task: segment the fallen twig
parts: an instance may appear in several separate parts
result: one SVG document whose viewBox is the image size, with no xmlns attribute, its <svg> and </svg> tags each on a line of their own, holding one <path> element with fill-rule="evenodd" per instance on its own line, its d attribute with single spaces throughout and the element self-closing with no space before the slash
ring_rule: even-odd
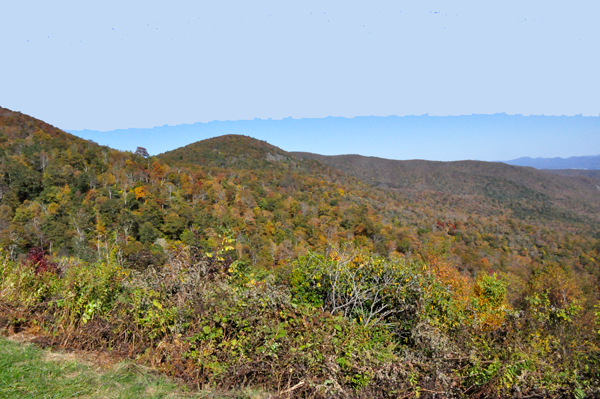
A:
<svg viewBox="0 0 600 399">
<path fill-rule="evenodd" d="M 281 395 L 291 392 L 305 384 L 305 383 L 306 382 L 302 381 L 292 387 L 278 394 Z"/>
</svg>

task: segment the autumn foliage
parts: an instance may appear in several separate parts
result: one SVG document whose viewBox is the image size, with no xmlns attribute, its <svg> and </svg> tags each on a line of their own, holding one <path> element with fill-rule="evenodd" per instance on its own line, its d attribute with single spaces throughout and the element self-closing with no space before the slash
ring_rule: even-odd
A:
<svg viewBox="0 0 600 399">
<path fill-rule="evenodd" d="M 118 151 L 78 138 L 22 114 L 0 108 L 0 246 L 3 260 L 0 272 L 0 327 L 6 331 L 33 329 L 49 344 L 77 348 L 110 350 L 118 356 L 134 358 L 197 386 L 218 389 L 251 386 L 276 394 L 304 397 L 464 397 L 596 395 L 600 392 L 598 290 L 600 248 L 596 208 L 578 182 L 544 176 L 541 192 L 528 188 L 539 172 L 489 165 L 462 164 L 445 171 L 417 162 L 401 168 L 397 177 L 378 163 L 357 168 L 352 157 L 339 164 L 315 157 L 288 153 L 267 143 L 242 136 L 221 136 L 153 157 L 140 147 L 135 153 Z"/>
</svg>

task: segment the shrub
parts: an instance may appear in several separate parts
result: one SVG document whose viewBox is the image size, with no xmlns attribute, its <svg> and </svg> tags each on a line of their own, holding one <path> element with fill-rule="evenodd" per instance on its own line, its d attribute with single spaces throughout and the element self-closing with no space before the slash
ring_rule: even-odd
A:
<svg viewBox="0 0 600 399">
<path fill-rule="evenodd" d="M 48 272 L 48 273 L 59 274 L 60 272 L 59 268 L 57 263 L 49 261 L 42 247 L 33 247 L 29 252 L 26 262 L 35 268 L 35 274 L 37 275 Z"/>
<path fill-rule="evenodd" d="M 357 253 L 349 254 L 335 252 L 326 257 L 312 253 L 292 263 L 289 282 L 294 301 L 320 307 L 324 311 L 350 318 L 366 326 L 385 326 L 400 336 L 406 337 L 412 327 L 421 319 L 425 319 L 433 325 L 446 329 L 455 327 L 467 320 L 466 304 L 454 297 L 450 287 L 442 282 L 426 263 L 418 261 L 408 261 L 403 258 L 397 259 L 389 259 Z M 488 311 L 482 308 L 477 311 Z"/>
<path fill-rule="evenodd" d="M 293 387 L 294 397 L 355 397 L 418 396 L 441 391 L 447 396 L 511 396 L 518 389 L 524 395 L 561 395 L 569 390 L 591 394 L 598 391 L 600 357 L 598 332 L 592 321 L 587 328 L 585 311 L 575 303 L 557 308 L 545 293 L 532 294 L 519 312 L 506 306 L 506 284 L 495 275 L 483 274 L 473 282 L 442 261 L 432 258 L 429 264 L 400 258 L 386 259 L 362 253 L 334 252 L 327 256 L 311 253 L 272 272 L 254 268 L 226 257 L 231 248 L 230 238 L 222 238 L 220 246 L 209 254 L 183 246 L 167 245 L 165 266 L 150 266 L 144 271 L 125 269 L 112 262 L 90 264 L 66 258 L 55 261 L 62 273 L 37 272 L 32 262 L 16 263 L 5 259 L 0 268 L 0 326 L 28 325 L 45 332 L 47 343 L 86 349 L 110 348 L 115 354 L 132 357 L 191 383 L 217 389 L 251 386 L 279 394 Z"/>
</svg>

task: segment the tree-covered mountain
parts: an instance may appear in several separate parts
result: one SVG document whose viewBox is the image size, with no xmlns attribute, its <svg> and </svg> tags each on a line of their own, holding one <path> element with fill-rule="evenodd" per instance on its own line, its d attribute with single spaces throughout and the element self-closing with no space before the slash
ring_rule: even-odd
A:
<svg viewBox="0 0 600 399">
<path fill-rule="evenodd" d="M 190 164 L 207 167 L 214 167 L 244 169 L 258 169 L 268 167 L 270 161 L 282 161 L 291 159 L 290 155 L 284 151 L 263 141 L 253 139 L 249 137 L 236 135 L 226 135 L 197 142 L 181 148 L 161 154 L 159 158 L 171 163 Z"/>
<path fill-rule="evenodd" d="M 598 190 L 593 176 L 555 174 L 501 164 L 477 162 L 437 163 L 421 161 L 402 162 L 355 156 L 330 157 L 286 152 L 267 143 L 244 136 L 229 135 L 205 140 L 151 158 L 141 147 L 135 153 L 118 151 L 78 138 L 28 116 L 0 108 L 0 246 L 5 256 L 0 283 L 0 327 L 41 326 L 64 345 L 118 348 L 126 356 L 138 358 L 197 385 L 210 384 L 221 387 L 251 385 L 281 392 L 267 376 L 273 375 L 300 396 L 379 396 L 391 391 L 419 393 L 442 390 L 450 395 L 506 394 L 516 386 L 531 393 L 560 392 L 565 387 L 593 393 L 599 382 L 595 307 L 599 299 Z"/>
<path fill-rule="evenodd" d="M 600 170 L 593 170 L 571 169 L 548 169 L 545 171 L 552 173 L 560 175 L 567 176 L 576 177 L 584 180 L 589 178 L 588 182 L 592 182 L 592 184 L 600 185 Z"/>
<path fill-rule="evenodd" d="M 600 220 L 600 194 L 595 183 L 591 179 L 581 176 L 577 178 L 558 173 L 552 173 L 498 163 L 475 161 L 441 162 L 419 160 L 403 161 L 353 155 L 327 156 L 308 153 L 292 153 L 299 159 L 313 159 L 336 168 L 375 186 L 419 192 L 440 192 L 455 195 L 468 195 L 479 196 L 511 210 L 515 216 L 524 219 L 528 218 L 577 221 L 597 225 Z"/>
<path fill-rule="evenodd" d="M 2 109 L 2 192 L 0 221 L 2 245 L 16 258 L 26 255 L 31 248 L 40 246 L 53 253 L 78 256 L 90 260 L 106 257 L 114 250 L 125 264 L 136 267 L 165 263 L 164 242 L 180 242 L 204 252 L 214 250 L 219 236 L 227 232 L 237 239 L 234 257 L 268 268 L 312 250 L 324 251 L 332 247 L 352 244 L 387 257 L 393 253 L 426 258 L 432 248 L 442 248 L 460 270 L 468 270 L 474 275 L 482 269 L 495 270 L 510 267 L 512 254 L 525 253 L 540 265 L 547 256 L 564 257 L 564 243 L 574 232 L 587 254 L 594 246 L 600 204 L 598 188 L 588 178 L 563 176 L 503 164 L 467 161 L 447 163 L 420 161 L 395 161 L 357 156 L 326 157 L 312 154 L 289 153 L 265 142 L 242 136 L 229 135 L 201 141 L 151 158 L 147 154 L 116 151 L 70 135 L 33 118 Z M 562 260 L 574 268 L 583 260 L 579 256 Z M 552 248 L 542 255 L 539 248 Z"/>
</svg>

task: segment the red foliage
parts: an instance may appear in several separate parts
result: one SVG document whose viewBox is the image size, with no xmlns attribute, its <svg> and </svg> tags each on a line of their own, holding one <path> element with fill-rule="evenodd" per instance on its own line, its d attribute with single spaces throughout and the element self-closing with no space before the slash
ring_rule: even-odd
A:
<svg viewBox="0 0 600 399">
<path fill-rule="evenodd" d="M 46 256 L 43 248 L 39 247 L 33 247 L 29 252 L 27 259 L 27 261 L 30 265 L 35 266 L 35 274 L 38 275 L 45 272 L 49 272 L 55 274 L 60 274 L 60 270 L 57 263 L 49 261 Z"/>
</svg>

